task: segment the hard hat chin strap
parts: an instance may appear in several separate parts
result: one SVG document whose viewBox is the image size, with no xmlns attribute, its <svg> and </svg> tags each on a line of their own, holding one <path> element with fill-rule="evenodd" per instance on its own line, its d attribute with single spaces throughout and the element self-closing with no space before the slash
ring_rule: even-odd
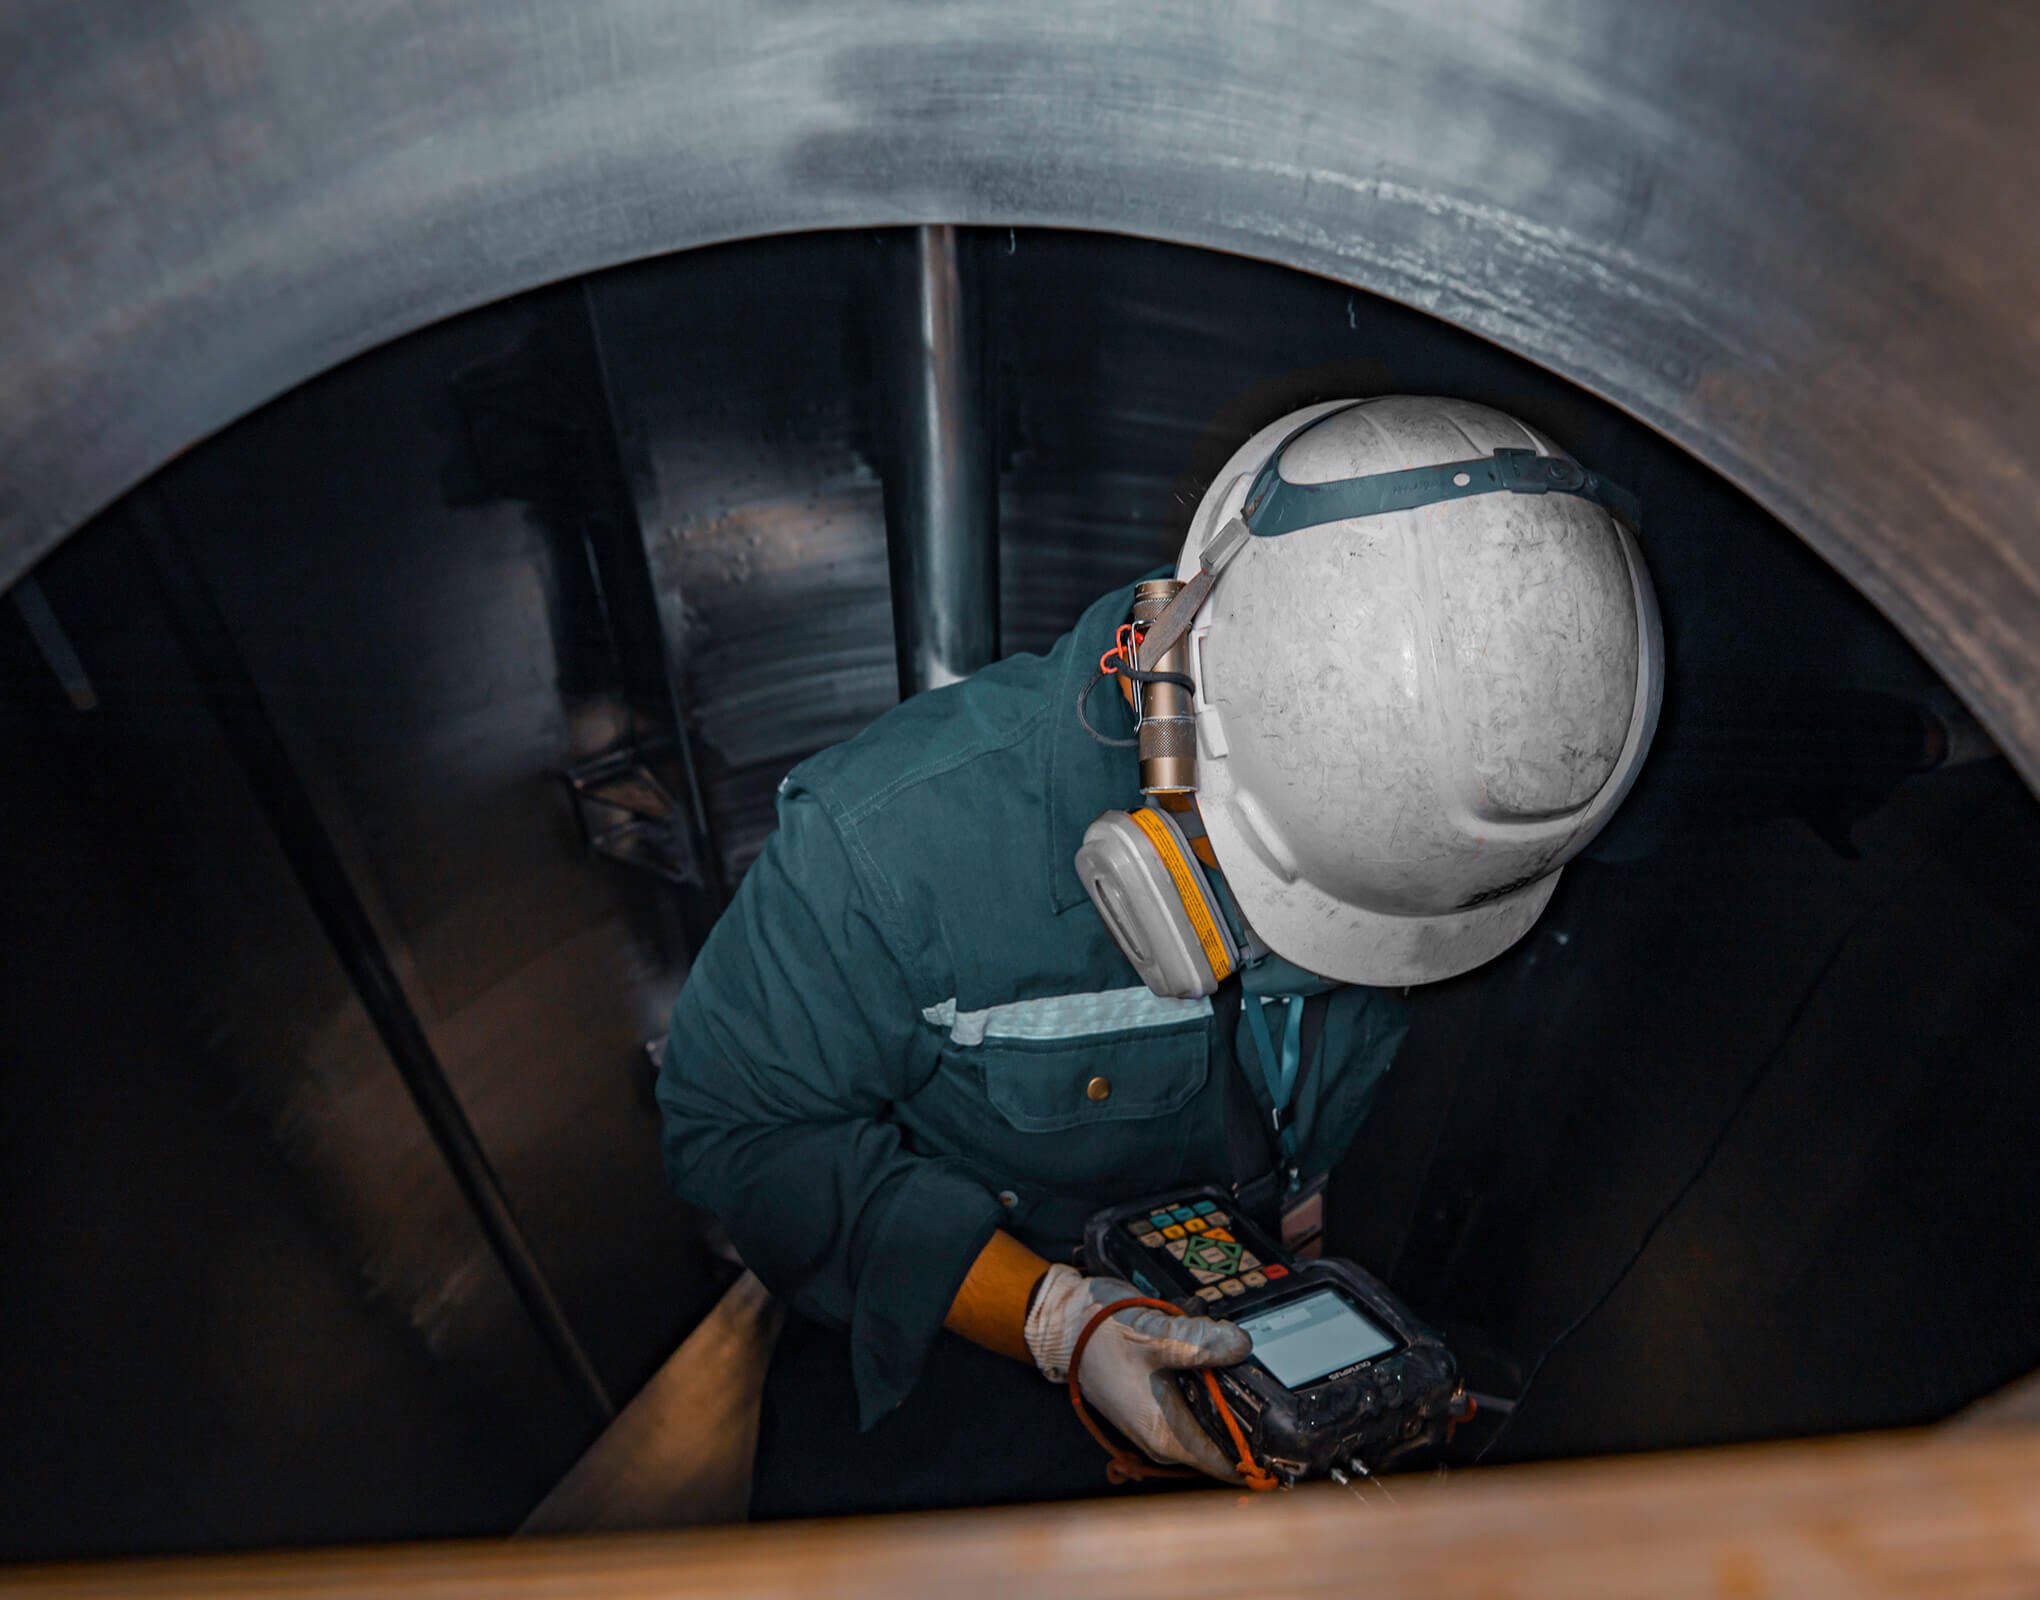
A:
<svg viewBox="0 0 2040 1600">
<path fill-rule="evenodd" d="M 1160 660 L 1185 637 L 1194 619 L 1216 585 L 1220 573 L 1250 538 L 1250 528 L 1240 517 L 1233 517 L 1200 549 L 1199 568 L 1160 615 L 1149 625 L 1139 644 L 1140 663 Z"/>
</svg>

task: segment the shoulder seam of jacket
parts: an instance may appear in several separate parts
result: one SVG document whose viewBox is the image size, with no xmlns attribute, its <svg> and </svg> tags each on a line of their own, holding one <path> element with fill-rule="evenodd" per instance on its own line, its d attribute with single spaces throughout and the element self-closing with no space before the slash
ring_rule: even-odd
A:
<svg viewBox="0 0 2040 1600">
<path fill-rule="evenodd" d="M 840 813 L 842 824 L 853 828 L 905 791 L 985 757 L 1011 748 L 1033 734 L 1039 724 L 1052 708 L 1044 705 L 1030 712 L 1023 721 L 1003 737 L 981 740 L 899 776 L 854 806 L 843 808 Z"/>
<path fill-rule="evenodd" d="M 788 775 L 791 788 L 782 798 L 811 800 L 816 804 L 849 863 L 854 878 L 870 892 L 873 913 L 880 922 L 893 960 L 910 979 L 913 969 L 904 957 L 909 946 L 903 938 L 903 906 L 890 880 L 879 867 L 845 809 L 833 797 Z"/>
</svg>

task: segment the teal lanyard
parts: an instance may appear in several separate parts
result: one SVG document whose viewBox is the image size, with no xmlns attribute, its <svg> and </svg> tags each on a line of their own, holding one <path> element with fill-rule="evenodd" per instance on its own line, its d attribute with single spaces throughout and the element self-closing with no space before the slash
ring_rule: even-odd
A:
<svg viewBox="0 0 2040 1600">
<path fill-rule="evenodd" d="M 1305 998 L 1299 995 L 1279 996 L 1286 1008 L 1280 1052 L 1276 1050 L 1264 1012 L 1265 1000 L 1251 994 L 1243 996 L 1244 1010 L 1270 1096 L 1273 1125 L 1288 1166 L 1290 1188 L 1295 1189 L 1298 1179 L 1296 1139 L 1290 1109 L 1301 1065 L 1301 1024 Z"/>
</svg>

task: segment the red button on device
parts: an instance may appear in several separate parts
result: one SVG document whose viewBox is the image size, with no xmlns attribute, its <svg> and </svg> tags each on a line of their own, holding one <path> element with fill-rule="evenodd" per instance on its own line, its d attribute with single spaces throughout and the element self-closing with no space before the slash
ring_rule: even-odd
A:
<svg viewBox="0 0 2040 1600">
<path fill-rule="evenodd" d="M 1263 1269 L 1266 1277 L 1271 1280 L 1279 1279 L 1288 1276 L 1288 1269 L 1280 1265 L 1270 1264 Z"/>
</svg>

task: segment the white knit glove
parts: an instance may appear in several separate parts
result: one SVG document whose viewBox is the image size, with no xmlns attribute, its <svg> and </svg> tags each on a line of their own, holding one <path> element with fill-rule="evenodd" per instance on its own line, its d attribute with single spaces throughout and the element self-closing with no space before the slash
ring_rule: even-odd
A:
<svg viewBox="0 0 2040 1600">
<path fill-rule="evenodd" d="M 1078 1382 L 1086 1401 L 1111 1420 L 1127 1438 L 1157 1461 L 1189 1465 L 1228 1482 L 1239 1482 L 1235 1468 L 1198 1423 L 1169 1372 L 1174 1369 L 1227 1366 L 1246 1360 L 1252 1349 L 1251 1336 L 1232 1323 L 1130 1307 L 1105 1321 L 1085 1346 Z M 1056 1263 L 1045 1274 L 1025 1322 L 1024 1339 L 1040 1370 L 1050 1381 L 1066 1382 L 1072 1349 L 1098 1308 L 1121 1299 L 1142 1297 L 1138 1288 L 1120 1280 L 1083 1276 L 1068 1266 Z"/>
</svg>

